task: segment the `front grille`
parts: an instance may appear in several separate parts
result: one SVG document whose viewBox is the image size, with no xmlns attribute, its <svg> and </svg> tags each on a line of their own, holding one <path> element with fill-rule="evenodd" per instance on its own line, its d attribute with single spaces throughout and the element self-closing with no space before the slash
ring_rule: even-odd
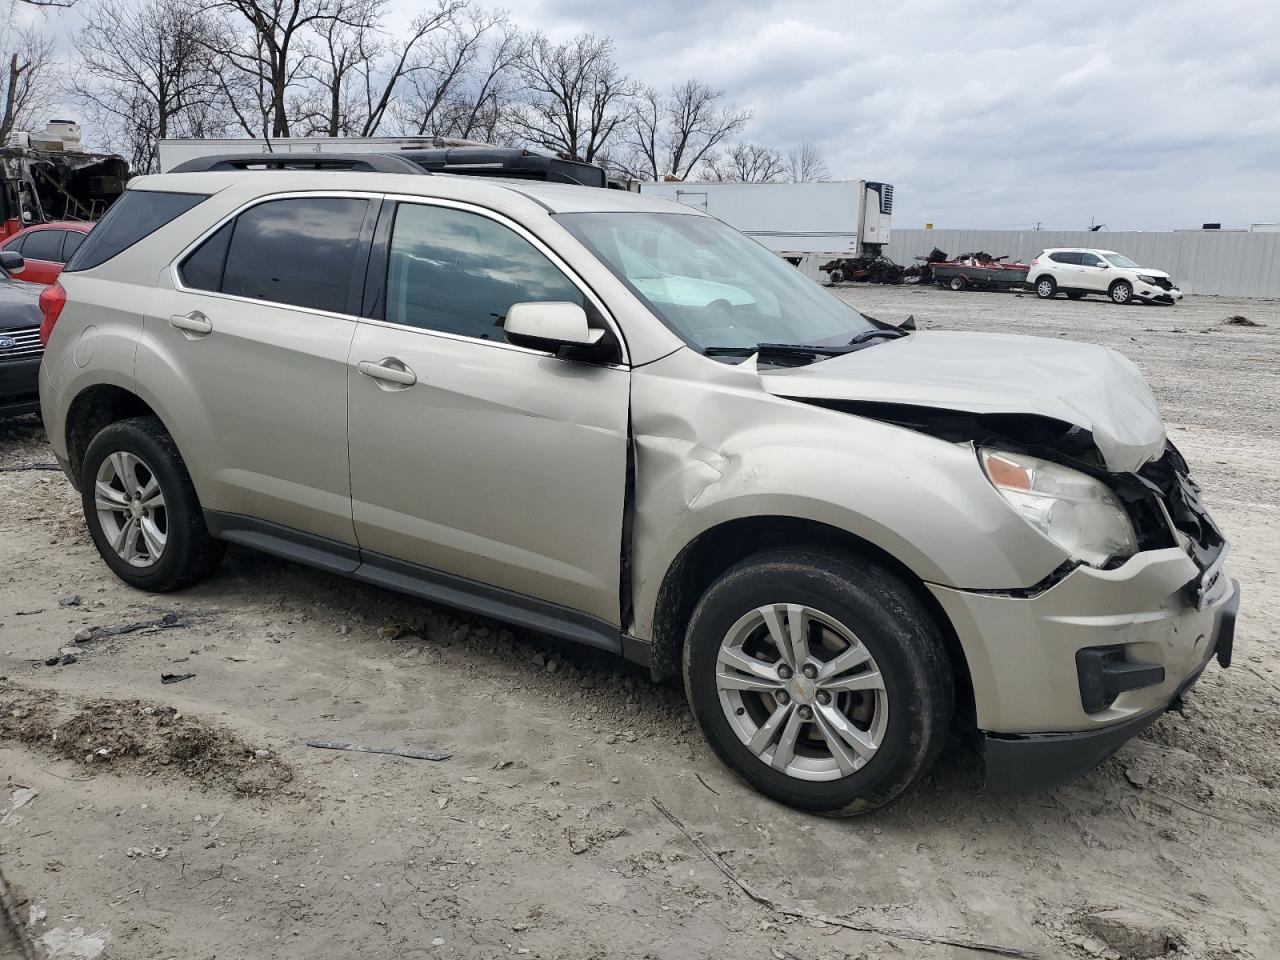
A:
<svg viewBox="0 0 1280 960">
<path fill-rule="evenodd" d="M 1162 277 L 1153 277 L 1154 285 L 1162 289 L 1167 290 L 1172 290 L 1174 285 L 1171 280 L 1172 279 Z"/>
<path fill-rule="evenodd" d="M 44 349 L 39 339 L 39 327 L 33 327 L 19 330 L 0 330 L 0 363 L 25 361 L 41 357 Z"/>
</svg>

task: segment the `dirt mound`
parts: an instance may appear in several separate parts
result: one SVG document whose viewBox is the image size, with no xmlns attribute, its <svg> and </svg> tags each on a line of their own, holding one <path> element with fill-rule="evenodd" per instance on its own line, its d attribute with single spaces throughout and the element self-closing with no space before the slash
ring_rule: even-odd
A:
<svg viewBox="0 0 1280 960">
<path fill-rule="evenodd" d="M 10 682 L 0 682 L 0 742 L 11 740 L 84 765 L 153 775 L 186 777 L 208 787 L 230 789 L 240 793 L 259 795 L 275 793 L 294 778 L 291 768 L 267 751 L 248 744 L 228 729 L 182 714 L 172 706 L 135 700 L 96 698 L 76 702 L 53 690 L 25 688 Z"/>
</svg>

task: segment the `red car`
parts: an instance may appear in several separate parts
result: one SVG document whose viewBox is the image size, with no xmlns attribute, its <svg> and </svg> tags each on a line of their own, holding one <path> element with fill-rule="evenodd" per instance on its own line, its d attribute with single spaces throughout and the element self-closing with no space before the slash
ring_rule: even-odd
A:
<svg viewBox="0 0 1280 960">
<path fill-rule="evenodd" d="M 0 245 L 0 249 L 20 253 L 25 259 L 26 269 L 13 279 L 45 285 L 55 282 L 67 261 L 93 226 L 91 222 L 69 221 L 40 224 L 25 228 Z"/>
</svg>

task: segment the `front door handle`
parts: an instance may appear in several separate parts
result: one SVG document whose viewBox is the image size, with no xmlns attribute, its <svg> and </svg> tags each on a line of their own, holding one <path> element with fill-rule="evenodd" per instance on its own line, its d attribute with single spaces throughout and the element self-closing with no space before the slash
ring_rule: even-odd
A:
<svg viewBox="0 0 1280 960">
<path fill-rule="evenodd" d="M 412 386 L 417 383 L 417 377 L 414 371 L 402 362 L 395 358 L 389 357 L 376 362 L 368 361 L 360 361 L 357 365 L 358 372 L 375 380 L 407 387 Z"/>
<path fill-rule="evenodd" d="M 181 315 L 172 315 L 169 319 L 170 326 L 186 333 L 201 336 L 207 335 L 213 331 L 212 322 L 201 312 L 196 310 L 187 314 Z"/>
</svg>

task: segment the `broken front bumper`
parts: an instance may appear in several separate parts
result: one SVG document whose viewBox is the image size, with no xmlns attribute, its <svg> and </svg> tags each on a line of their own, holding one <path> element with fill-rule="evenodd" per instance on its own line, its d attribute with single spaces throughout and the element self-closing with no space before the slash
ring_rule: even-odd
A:
<svg viewBox="0 0 1280 960">
<path fill-rule="evenodd" d="M 1133 292 L 1135 297 L 1144 301 L 1172 304 L 1184 298 L 1180 289 L 1174 286 L 1167 289 L 1157 285 L 1152 285 L 1138 281 L 1133 284 Z"/>
<path fill-rule="evenodd" d="M 1050 767 L 1072 742 L 1093 761 L 1064 765 L 1060 782 L 1084 771 L 1156 719 L 1199 674 L 1220 644 L 1230 644 L 1239 592 L 1236 584 L 1216 569 L 1211 580 L 1182 548 L 1168 548 L 1140 553 L 1111 571 L 1079 566 L 1049 588 L 1031 597 L 928 585 L 951 622 L 964 649 L 973 686 L 978 725 L 986 734 L 998 766 L 1000 756 L 1022 758 L 1038 744 Z M 1108 673 L 1112 695 L 1096 701 L 1088 672 L 1089 654 L 1101 650 L 1112 666 L 1131 674 L 1118 682 Z M 1028 769 L 1027 785 L 1048 785 L 1043 776 L 1033 777 Z M 1202 584 L 1200 596 L 1188 587 Z"/>
</svg>

